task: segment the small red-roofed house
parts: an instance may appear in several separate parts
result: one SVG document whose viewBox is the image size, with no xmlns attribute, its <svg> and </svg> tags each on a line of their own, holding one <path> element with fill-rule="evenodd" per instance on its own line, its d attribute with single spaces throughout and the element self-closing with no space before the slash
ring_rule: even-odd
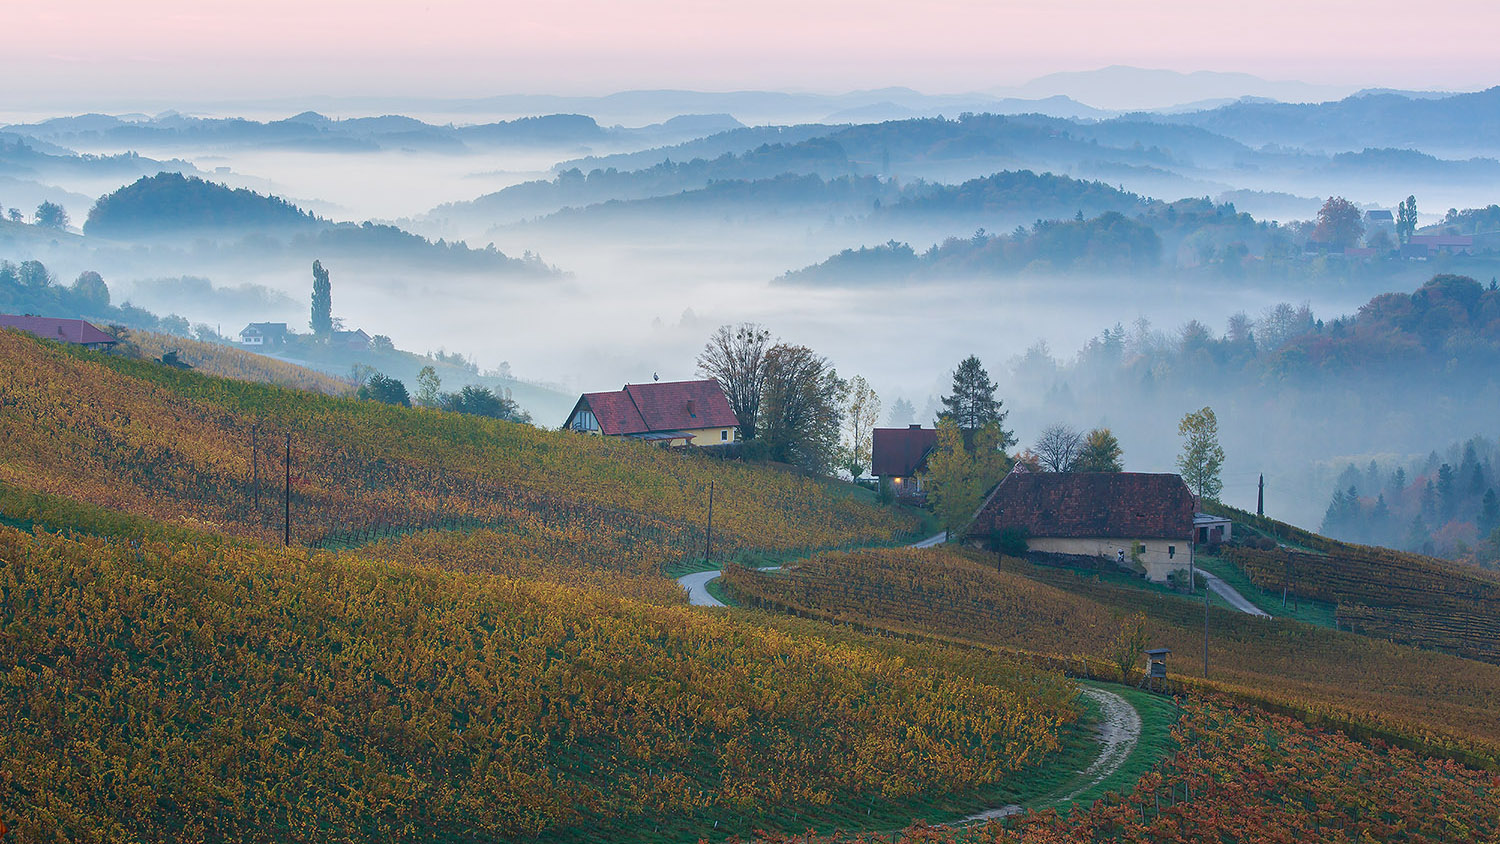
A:
<svg viewBox="0 0 1500 844">
<path fill-rule="evenodd" d="M 628 384 L 620 391 L 583 394 L 567 418 L 564 429 L 604 436 L 643 440 L 669 447 L 693 446 L 716 447 L 737 443 L 738 420 L 717 381 L 708 380 Z"/>
<path fill-rule="evenodd" d="M 987 543 L 1007 529 L 1024 531 L 1030 552 L 1116 561 L 1122 552 L 1132 562 L 1140 564 L 1149 580 L 1164 582 L 1171 571 L 1188 568 L 1193 541 L 1196 499 L 1180 476 L 1175 474 L 1122 473 L 1063 473 L 1035 472 L 1017 468 L 992 490 L 964 535 L 967 542 Z"/>
<path fill-rule="evenodd" d="M 892 490 L 898 498 L 919 499 L 925 497 L 921 476 L 926 470 L 928 456 L 936 445 L 937 433 L 935 429 L 924 429 L 918 423 L 902 428 L 874 428 L 872 440 L 871 474 L 883 482 L 889 480 Z"/>
<path fill-rule="evenodd" d="M 116 344 L 116 339 L 82 319 L 69 319 L 23 315 L 0 314 L 0 329 L 11 328 L 27 332 L 42 338 L 78 345 L 91 349 L 106 349 Z"/>
</svg>

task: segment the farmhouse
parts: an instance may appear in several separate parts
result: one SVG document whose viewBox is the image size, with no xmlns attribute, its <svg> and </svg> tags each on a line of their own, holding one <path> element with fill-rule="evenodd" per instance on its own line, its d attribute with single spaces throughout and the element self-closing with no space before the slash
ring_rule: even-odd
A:
<svg viewBox="0 0 1500 844">
<path fill-rule="evenodd" d="M 288 333 L 288 327 L 286 323 L 275 323 L 266 322 L 248 324 L 239 334 L 241 344 L 249 346 L 278 346 L 285 343 Z"/>
<path fill-rule="evenodd" d="M 884 481 L 889 479 L 892 489 L 898 498 L 911 499 L 925 498 L 921 476 L 926 470 L 928 456 L 936 444 L 936 429 L 923 429 L 918 423 L 902 428 L 877 428 L 873 430 L 871 468 L 871 474 Z"/>
<path fill-rule="evenodd" d="M 116 344 L 114 338 L 84 320 L 18 315 L 0 314 L 0 329 L 13 328 L 47 339 L 79 345 L 91 349 L 106 349 Z"/>
<path fill-rule="evenodd" d="M 645 440 L 669 447 L 692 445 L 703 447 L 719 447 L 737 442 L 738 420 L 717 381 L 709 380 L 628 384 L 620 391 L 583 394 L 567 418 L 564 429 L 604 436 Z"/>
<path fill-rule="evenodd" d="M 1188 568 L 1194 536 L 1195 498 L 1180 476 L 1173 474 L 1120 473 L 1039 473 L 1018 468 L 1010 473 L 987 497 L 964 537 L 971 543 L 987 543 L 1008 530 L 1023 532 L 1030 552 L 1116 561 L 1122 552 L 1130 567 L 1140 566 L 1151 581 L 1165 581 L 1171 571 Z"/>
</svg>

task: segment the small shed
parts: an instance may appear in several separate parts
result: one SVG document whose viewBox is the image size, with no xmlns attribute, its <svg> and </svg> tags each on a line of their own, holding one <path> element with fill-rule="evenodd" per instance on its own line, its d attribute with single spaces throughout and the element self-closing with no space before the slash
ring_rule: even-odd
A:
<svg viewBox="0 0 1500 844">
<path fill-rule="evenodd" d="M 1215 545 L 1227 542 L 1232 538 L 1232 519 L 1199 512 L 1194 515 L 1195 540 L 1198 544 L 1207 545 Z"/>
<path fill-rule="evenodd" d="M 1146 649 L 1147 666 L 1146 677 L 1150 679 L 1164 679 L 1166 675 L 1166 655 L 1172 652 L 1167 648 Z"/>
</svg>

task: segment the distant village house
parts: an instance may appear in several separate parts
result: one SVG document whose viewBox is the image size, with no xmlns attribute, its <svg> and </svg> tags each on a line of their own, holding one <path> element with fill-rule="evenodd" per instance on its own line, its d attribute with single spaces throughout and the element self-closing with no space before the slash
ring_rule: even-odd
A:
<svg viewBox="0 0 1500 844">
<path fill-rule="evenodd" d="M 42 338 L 73 344 L 96 350 L 107 349 L 115 345 L 117 340 L 83 319 L 67 319 L 26 315 L 14 315 L 0 314 L 0 329 L 11 328 L 27 332 Z"/>
<path fill-rule="evenodd" d="M 278 323 L 264 322 L 248 324 L 239 334 L 241 345 L 261 347 L 280 346 L 285 344 L 289 331 L 286 323 Z"/>
<path fill-rule="evenodd" d="M 588 393 L 582 395 L 567 418 L 564 429 L 583 433 L 648 441 L 667 447 L 697 446 L 702 447 L 719 447 L 737 442 L 738 420 L 717 381 L 709 380 L 628 384 L 621 391 Z"/>
<path fill-rule="evenodd" d="M 1114 561 L 1123 557 L 1128 567 L 1140 566 L 1149 580 L 1163 582 L 1171 571 L 1188 568 L 1194 537 L 1196 499 L 1179 475 L 1171 474 L 1121 473 L 1042 473 L 1018 469 L 1010 473 L 988 496 L 964 536 L 969 543 L 987 544 L 1008 529 L 1023 531 L 1031 553 Z"/>
<path fill-rule="evenodd" d="M 900 499 L 917 500 L 926 499 L 921 476 L 926 472 L 928 457 L 937 444 L 937 433 L 935 429 L 924 429 L 917 423 L 903 428 L 877 428 L 873 430 L 871 461 L 871 473 L 883 483 L 888 481 L 894 494 Z"/>
<path fill-rule="evenodd" d="M 363 329 L 356 329 L 351 331 L 337 330 L 332 332 L 330 340 L 331 345 L 357 350 L 368 350 L 371 343 L 371 338 Z"/>
</svg>

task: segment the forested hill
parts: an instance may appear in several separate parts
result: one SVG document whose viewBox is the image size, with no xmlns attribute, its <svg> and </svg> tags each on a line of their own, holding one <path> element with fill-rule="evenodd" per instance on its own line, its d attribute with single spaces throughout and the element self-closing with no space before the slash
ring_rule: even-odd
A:
<svg viewBox="0 0 1500 844">
<path fill-rule="evenodd" d="M 84 227 L 86 234 L 119 237 L 187 230 L 240 229 L 305 229 L 317 226 L 320 219 L 278 197 L 262 195 L 243 188 L 236 189 L 173 172 L 164 172 L 144 178 L 100 198 L 90 211 Z"/>
<path fill-rule="evenodd" d="M 264 261 L 286 252 L 340 255 L 359 260 L 404 260 L 462 270 L 515 272 L 536 275 L 556 275 L 558 271 L 531 254 L 514 259 L 490 246 L 474 250 L 462 242 L 432 241 L 389 224 L 331 222 L 311 214 L 282 199 L 174 173 L 161 173 L 138 180 L 98 199 L 84 226 L 86 236 L 125 240 L 138 239 L 185 240 L 211 237 L 237 245 L 236 261 Z"/>
<path fill-rule="evenodd" d="M 902 218 L 945 219 L 983 214 L 1032 214 L 1038 219 L 1056 219 L 1080 214 L 1091 217 L 1109 212 L 1138 213 L 1146 209 L 1150 200 L 1098 181 L 1086 181 L 1048 172 L 1038 174 L 1028 170 L 998 172 L 986 177 L 968 180 L 958 185 L 917 186 L 897 203 L 884 207 L 883 214 Z"/>
</svg>

